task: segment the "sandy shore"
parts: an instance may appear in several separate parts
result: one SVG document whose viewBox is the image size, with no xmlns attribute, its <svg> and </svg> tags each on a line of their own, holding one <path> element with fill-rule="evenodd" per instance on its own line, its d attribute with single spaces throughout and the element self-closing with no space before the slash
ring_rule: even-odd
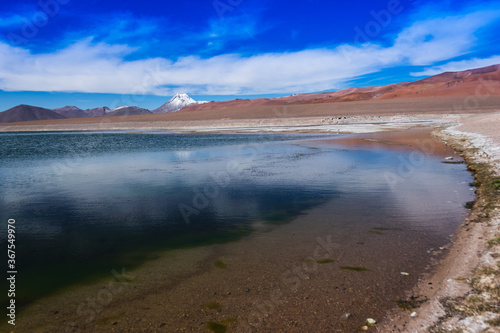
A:
<svg viewBox="0 0 500 333">
<path fill-rule="evenodd" d="M 0 132 L 43 131 L 115 131 L 119 130 L 132 131 L 166 131 L 174 133 L 205 133 L 236 132 L 244 133 L 261 132 L 316 132 L 323 133 L 327 132 L 336 133 L 368 133 L 401 128 L 407 128 L 419 125 L 432 126 L 441 126 L 450 124 L 457 120 L 457 115 L 445 114 L 447 115 L 402 115 L 380 116 L 320 117 L 283 118 L 259 119 L 223 120 L 205 120 L 140 122 L 136 121 L 110 122 L 108 118 L 102 118 L 102 122 L 84 123 L 67 123 L 37 122 L 38 124 L 30 124 L 16 123 L 18 125 L 0 126 Z"/>
<path fill-rule="evenodd" d="M 500 122 L 500 113 L 492 114 L 464 115 L 459 117 L 457 124 L 435 132 L 436 136 L 462 153 L 468 164 L 470 170 L 475 173 L 478 197 L 469 218 L 456 233 L 453 245 L 435 273 L 422 279 L 412 293 L 408 295 L 408 299 L 423 295 L 429 299 L 423 306 L 405 310 L 395 309 L 377 329 L 382 332 L 500 332 L 500 193 L 499 184 L 500 168 L 500 132 L 497 127 Z"/>
</svg>

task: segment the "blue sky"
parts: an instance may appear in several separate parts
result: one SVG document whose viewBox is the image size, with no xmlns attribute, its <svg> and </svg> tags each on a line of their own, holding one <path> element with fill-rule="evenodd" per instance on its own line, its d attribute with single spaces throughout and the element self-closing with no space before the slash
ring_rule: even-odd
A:
<svg viewBox="0 0 500 333">
<path fill-rule="evenodd" d="M 69 105 L 87 108 L 103 106 L 136 105 L 152 109 L 158 107 L 177 92 L 185 92 L 199 100 L 220 100 L 336 90 L 356 86 L 381 85 L 417 79 L 447 71 L 454 71 L 500 63 L 500 6 L 497 1 L 460 1 L 380 0 L 340 2 L 308 0 L 297 2 L 277 0 L 262 1 L 250 0 L 117 1 L 95 0 L 19 0 L 0 2 L 0 111 L 22 103 L 52 108 Z"/>
</svg>

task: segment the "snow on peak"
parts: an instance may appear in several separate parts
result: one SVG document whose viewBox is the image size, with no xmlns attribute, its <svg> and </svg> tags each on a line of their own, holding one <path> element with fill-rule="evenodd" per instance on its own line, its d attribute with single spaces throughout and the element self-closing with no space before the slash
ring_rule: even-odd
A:
<svg viewBox="0 0 500 333">
<path fill-rule="evenodd" d="M 170 100 L 158 108 L 152 111 L 154 113 L 161 113 L 176 112 L 185 107 L 189 105 L 202 103 L 198 102 L 191 98 L 188 94 L 184 93 L 176 93 Z"/>
<path fill-rule="evenodd" d="M 169 102 L 170 104 L 175 105 L 181 105 L 186 106 L 192 104 L 196 104 L 196 101 L 194 100 L 186 94 L 184 93 L 177 93 Z"/>
<path fill-rule="evenodd" d="M 176 93 L 173 98 L 180 98 L 187 99 L 191 99 L 189 95 L 185 93 Z"/>
<path fill-rule="evenodd" d="M 122 106 L 116 107 L 109 111 L 110 112 L 115 111 L 120 109 L 130 107 L 127 105 Z"/>
</svg>

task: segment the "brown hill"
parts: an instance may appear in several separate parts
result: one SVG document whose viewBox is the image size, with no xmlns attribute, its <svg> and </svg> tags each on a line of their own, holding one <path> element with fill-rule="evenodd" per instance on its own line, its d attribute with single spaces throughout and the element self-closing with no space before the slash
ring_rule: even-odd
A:
<svg viewBox="0 0 500 333">
<path fill-rule="evenodd" d="M 107 107 L 100 107 L 96 108 L 84 110 L 88 117 L 102 117 L 107 115 L 105 114 L 111 110 Z"/>
<path fill-rule="evenodd" d="M 75 106 L 66 106 L 61 108 L 53 109 L 51 110 L 67 118 L 79 118 L 88 117 L 89 115 L 83 110 L 82 110 Z"/>
<path fill-rule="evenodd" d="M 0 122 L 4 123 L 15 122 L 41 120 L 62 119 L 67 118 L 51 110 L 39 107 L 27 105 L 19 105 L 0 113 Z"/>
<path fill-rule="evenodd" d="M 125 116 L 138 115 L 153 114 L 149 110 L 133 106 L 129 106 L 131 107 L 122 107 L 113 111 L 107 113 L 106 116 Z"/>
<path fill-rule="evenodd" d="M 218 110 L 264 106 L 278 106 L 298 104 L 336 103 L 341 102 L 355 102 L 404 98 L 443 97 L 475 96 L 479 94 L 500 95 L 500 64 L 491 66 L 458 72 L 448 72 L 415 81 L 399 83 L 377 87 L 364 87 L 350 88 L 333 92 L 302 94 L 270 99 L 241 99 L 187 106 L 179 112 L 188 112 L 206 110 Z"/>
</svg>

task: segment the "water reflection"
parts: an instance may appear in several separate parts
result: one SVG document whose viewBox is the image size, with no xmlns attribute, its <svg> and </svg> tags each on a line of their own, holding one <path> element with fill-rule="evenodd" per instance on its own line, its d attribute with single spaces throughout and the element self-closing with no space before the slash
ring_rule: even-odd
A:
<svg viewBox="0 0 500 333">
<path fill-rule="evenodd" d="M 446 238 L 463 213 L 462 204 L 471 198 L 466 183 L 468 176 L 463 165 L 446 165 L 439 162 L 439 158 L 430 156 L 401 182 L 392 185 L 387 179 L 386 172 L 398 172 L 401 152 L 390 148 L 354 149 L 339 144 L 319 147 L 304 140 L 315 136 L 271 135 L 172 135 L 115 133 L 31 134 L 0 134 L 0 144 L 2 151 L 0 174 L 2 185 L 0 204 L 2 219 L 15 218 L 18 223 L 18 261 L 23 275 L 19 277 L 20 303 L 26 303 L 62 287 L 108 274 L 109 267 L 134 266 L 148 260 L 155 251 L 167 249 L 231 241 L 249 234 L 255 221 L 277 225 L 287 222 L 311 208 L 329 202 L 340 203 L 331 219 L 348 230 L 350 223 L 364 223 L 372 219 L 414 230 L 421 230 Z M 2 234 L 1 244 L 5 243 L 6 237 Z"/>
</svg>

